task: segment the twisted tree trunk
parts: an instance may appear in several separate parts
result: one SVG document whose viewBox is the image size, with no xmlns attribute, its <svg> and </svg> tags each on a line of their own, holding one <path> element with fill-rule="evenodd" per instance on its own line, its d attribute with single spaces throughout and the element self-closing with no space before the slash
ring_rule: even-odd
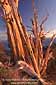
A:
<svg viewBox="0 0 56 85">
<path fill-rule="evenodd" d="M 25 58 L 23 57 L 27 56 L 28 57 L 26 54 L 27 54 L 31 57 L 29 58 L 30 60 L 31 61 L 32 60 L 34 67 L 34 68 L 39 76 L 40 78 L 40 75 L 37 63 L 35 57 L 32 47 L 30 41 L 29 37 L 24 25 L 23 26 L 22 20 L 20 14 L 19 15 L 17 10 L 18 6 L 18 0 L 17 1 L 16 3 L 16 0 L 11 0 L 7 1 L 9 0 L 4 0 L 3 2 L 0 0 L 2 5 L 2 7 L 4 10 L 4 16 L 6 17 L 4 17 L 6 21 L 7 25 L 8 41 L 9 40 L 11 47 L 12 51 L 14 55 L 15 56 L 22 57 L 25 61 Z M 25 43 L 26 47 L 25 49 L 25 47 L 23 43 Z M 28 50 L 26 53 L 25 50 L 28 49 Z M 30 62 L 30 63 L 32 67 L 32 63 Z"/>
<path fill-rule="evenodd" d="M 52 40 L 48 48 L 47 47 L 47 51 L 44 58 L 43 47 L 40 35 L 42 35 L 42 32 L 43 30 L 40 30 L 41 29 L 42 25 L 47 18 L 45 18 L 41 24 L 40 28 L 39 27 L 37 19 L 36 10 L 34 7 L 34 0 L 32 0 L 33 2 L 34 20 L 33 18 L 32 25 L 33 34 L 35 38 L 35 44 L 34 46 L 34 42 L 32 37 L 29 38 L 28 33 L 26 30 L 26 29 L 22 21 L 22 19 L 20 15 L 20 13 L 18 13 L 18 0 L 0 0 L 0 3 L 2 7 L 4 12 L 4 16 L 3 18 L 5 19 L 7 27 L 8 40 L 10 44 L 13 55 L 14 61 L 17 57 L 19 59 L 23 59 L 23 61 L 19 61 L 18 65 L 19 63 L 19 66 L 23 67 L 21 69 L 28 72 L 25 73 L 31 74 L 31 70 L 33 75 L 35 74 L 37 77 L 38 79 L 39 77 L 40 81 L 44 82 L 41 77 L 43 74 L 44 76 L 44 74 L 46 70 L 48 61 L 50 57 L 49 58 L 50 52 L 50 47 L 54 39 L 53 37 Z M 39 29 L 40 31 L 39 33 Z M 28 69 L 29 67 L 29 71 Z"/>
<path fill-rule="evenodd" d="M 20 28 L 18 28 L 18 26 L 15 18 L 15 13 L 17 9 L 17 6 L 16 6 L 17 4 L 15 3 L 15 1 L 13 0 L 13 3 L 14 3 L 15 7 L 14 7 L 15 11 L 13 10 L 13 5 L 11 5 L 12 4 L 11 1 L 9 3 L 8 0 L 5 0 L 4 2 L 1 1 L 2 7 L 4 9 L 4 18 L 6 20 L 6 24 L 7 24 L 7 34 L 8 34 L 8 40 L 9 40 L 10 44 L 14 56 L 19 56 L 20 57 L 21 56 L 24 59 L 25 53 L 24 53 L 24 49 L 22 44 L 22 39 L 20 34 L 20 31 L 18 29 L 20 29 Z M 17 15 L 17 18 L 18 18 L 18 15 Z M 18 14 L 18 13 L 17 13 Z"/>
</svg>

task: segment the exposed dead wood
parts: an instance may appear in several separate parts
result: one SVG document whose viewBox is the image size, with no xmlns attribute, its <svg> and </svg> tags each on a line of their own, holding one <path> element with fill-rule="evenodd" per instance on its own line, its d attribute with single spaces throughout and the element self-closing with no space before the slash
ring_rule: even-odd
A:
<svg viewBox="0 0 56 85">
<path fill-rule="evenodd" d="M 38 20 L 36 10 L 34 6 L 34 0 L 33 0 L 32 4 L 33 3 L 34 18 L 32 22 L 32 27 L 33 25 L 32 29 L 33 27 L 33 32 L 36 39 L 35 43 L 36 41 L 36 49 L 35 47 L 36 51 L 37 55 L 36 54 L 37 58 L 37 60 L 36 58 L 38 65 L 39 63 L 39 67 L 40 67 L 43 57 L 43 50 L 41 41 L 41 37 L 39 37 L 39 26 L 38 22 L 37 18 Z"/>
<path fill-rule="evenodd" d="M 10 42 L 10 46 L 13 50 L 13 55 L 16 56 L 17 56 L 17 54 L 15 42 L 14 37 L 12 32 L 12 28 L 10 24 L 8 22 L 7 24 L 7 29 L 8 41 Z"/>
<path fill-rule="evenodd" d="M 40 28 L 42 28 L 42 26 L 48 18 L 48 13 L 45 17 L 44 16 L 40 25 Z"/>
<path fill-rule="evenodd" d="M 18 30 L 18 28 L 15 19 L 14 19 L 14 15 L 12 11 L 12 9 L 8 1 L 7 1 L 3 3 L 2 3 L 2 6 L 5 12 L 5 16 L 6 16 L 6 21 L 9 21 L 10 20 L 11 23 L 12 23 L 11 25 L 13 30 L 12 31 L 14 32 L 12 33 L 15 39 L 15 41 L 17 44 L 15 44 L 16 45 L 16 50 L 17 50 L 18 56 L 24 56 L 24 50 L 23 50 L 22 41 L 21 40 L 20 34 Z M 12 48 L 13 51 L 13 48 Z M 6 3 L 8 3 L 6 4 Z M 10 19 L 11 19 L 11 20 Z M 10 41 L 10 40 L 9 41 Z"/>
<path fill-rule="evenodd" d="M 43 18 L 45 19 L 42 20 L 40 27 L 38 21 L 38 17 L 37 12 L 34 5 L 34 0 L 32 0 L 32 3 L 34 15 L 32 22 L 32 30 L 34 37 L 35 41 L 34 41 L 32 36 L 30 36 L 30 39 L 28 33 L 25 26 L 24 26 L 21 15 L 20 16 L 20 11 L 18 14 L 18 1 L 20 0 L 0 0 L 1 5 L 3 10 L 4 10 L 4 19 L 6 20 L 7 28 L 8 39 L 10 43 L 11 48 L 14 55 L 16 57 L 16 56 L 22 61 L 18 61 L 19 69 L 26 72 L 26 73 L 32 77 L 36 76 L 38 80 L 39 79 L 44 85 L 46 85 L 45 79 L 44 81 L 41 77 L 45 75 L 43 74 L 45 74 L 48 62 L 52 56 L 51 57 L 52 53 L 50 51 L 51 49 L 50 48 L 53 42 L 55 34 L 52 38 L 51 41 L 51 43 L 49 45 L 45 54 L 45 55 L 44 57 L 43 46 L 42 41 L 42 37 L 46 35 L 45 34 L 43 31 L 43 27 L 42 27 L 44 23 L 47 19 L 48 18 L 47 16 Z M 20 59 L 23 58 L 23 60 Z M 13 58 L 15 59 L 17 58 L 15 58 Z"/>
<path fill-rule="evenodd" d="M 32 76 L 33 78 L 35 74 L 35 77 L 39 78 L 38 77 L 36 73 L 33 68 L 23 61 L 18 61 L 19 69 L 25 71 L 27 74 L 28 72 L 28 75 Z"/>
<path fill-rule="evenodd" d="M 43 62 L 42 65 L 42 70 L 43 70 L 41 74 L 44 75 L 46 71 L 48 62 L 53 56 L 50 56 L 51 52 L 50 53 L 51 48 L 50 48 L 55 38 L 55 34 L 54 34 L 48 47 L 44 58 L 42 62 Z"/>
<path fill-rule="evenodd" d="M 18 8 L 18 6 L 19 0 L 14 0 L 17 8 Z"/>
</svg>

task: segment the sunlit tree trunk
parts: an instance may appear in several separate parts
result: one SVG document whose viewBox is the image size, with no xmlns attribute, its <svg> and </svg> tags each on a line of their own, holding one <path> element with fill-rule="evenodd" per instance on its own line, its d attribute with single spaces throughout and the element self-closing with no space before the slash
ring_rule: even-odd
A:
<svg viewBox="0 0 56 85">
<path fill-rule="evenodd" d="M 20 14 L 19 15 L 17 9 L 18 8 L 18 4 L 17 4 L 18 2 L 16 3 L 16 0 L 15 1 L 14 0 L 9 0 L 9 3 L 8 0 L 5 0 L 4 2 L 1 3 L 4 10 L 5 21 L 6 20 L 7 26 L 8 28 L 7 28 L 8 30 L 11 29 L 11 31 L 8 32 L 8 36 L 10 36 L 10 38 L 8 37 L 9 38 L 9 42 L 10 42 L 11 48 L 12 49 L 14 55 L 15 55 L 19 57 L 21 56 L 25 60 L 24 57 L 28 55 L 25 55 L 26 53 L 25 53 L 25 48 L 23 44 L 25 42 L 26 45 L 26 49 L 28 49 L 28 54 L 29 54 L 31 60 L 31 59 L 34 65 L 34 67 L 38 75 L 39 75 L 40 78 L 40 73 L 39 73 L 39 70 L 36 62 L 35 56 L 30 41 L 29 37 L 24 25 L 23 25 L 22 20 Z M 8 29 L 8 28 L 10 28 Z M 11 36 L 11 35 L 13 35 Z M 30 63 L 32 63 L 30 62 Z M 32 64 L 31 65 L 32 65 Z"/>
<path fill-rule="evenodd" d="M 15 56 L 19 56 L 20 58 L 20 56 L 24 59 L 25 54 L 24 53 L 24 49 L 22 43 L 21 34 L 20 36 L 20 31 L 18 29 L 21 29 L 19 28 L 18 27 L 16 20 L 15 15 L 16 10 L 15 12 L 13 9 L 13 6 L 10 5 L 12 4 L 11 1 L 9 3 L 8 0 L 5 0 L 3 3 L 1 0 L 1 4 L 4 11 L 4 19 L 6 20 L 7 28 L 8 39 L 10 43 L 11 48 L 14 55 Z M 14 9 L 18 10 L 17 9 L 18 6 L 16 6 L 17 4 L 14 2 L 14 0 L 13 1 L 13 3 L 15 3 L 15 6 L 16 8 Z M 17 3 L 18 3 L 18 2 L 17 1 Z M 17 13 L 17 14 L 18 14 L 19 13 Z M 18 16 L 17 17 L 18 19 Z M 20 24 L 20 23 L 19 22 L 19 24 Z"/>
</svg>

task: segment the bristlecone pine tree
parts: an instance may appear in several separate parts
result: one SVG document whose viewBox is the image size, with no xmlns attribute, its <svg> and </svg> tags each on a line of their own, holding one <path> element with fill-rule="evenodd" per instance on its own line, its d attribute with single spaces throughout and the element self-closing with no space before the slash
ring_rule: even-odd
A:
<svg viewBox="0 0 56 85">
<path fill-rule="evenodd" d="M 22 20 L 21 15 L 20 17 L 20 12 L 18 12 L 18 6 L 19 0 L 0 0 L 0 4 L 3 10 L 4 14 L 3 18 L 4 18 L 6 23 L 7 29 L 8 40 L 10 44 L 10 45 L 13 55 L 14 61 L 17 57 L 19 59 L 18 63 L 19 65 L 19 69 L 25 72 L 30 76 L 33 77 L 33 76 L 40 80 L 44 85 L 45 85 L 47 84 L 43 78 L 45 74 L 47 66 L 47 64 L 50 59 L 51 57 L 52 59 L 51 50 L 50 48 L 55 37 L 55 36 L 54 34 L 51 40 L 51 43 L 49 45 L 45 54 L 44 56 L 42 41 L 42 37 L 44 36 L 43 31 L 43 26 L 42 28 L 43 23 L 47 20 L 47 16 L 44 18 L 40 26 L 39 27 L 38 21 L 38 17 L 36 13 L 36 10 L 34 6 L 34 0 L 32 0 L 33 6 L 34 16 L 32 20 L 32 29 L 35 40 L 34 41 L 31 35 L 29 39 L 29 37 L 28 32 L 27 32 Z"/>
</svg>

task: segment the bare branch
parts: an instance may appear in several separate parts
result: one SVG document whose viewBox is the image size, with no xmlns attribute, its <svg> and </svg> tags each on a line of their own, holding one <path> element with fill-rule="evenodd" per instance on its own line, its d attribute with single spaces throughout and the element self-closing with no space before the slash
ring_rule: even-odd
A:
<svg viewBox="0 0 56 85">
<path fill-rule="evenodd" d="M 43 60 L 42 66 L 42 70 L 43 70 L 41 74 L 44 75 L 45 74 L 48 62 L 52 57 L 49 55 L 51 55 L 50 52 L 50 48 L 55 38 L 55 36 L 56 34 L 54 34 L 51 39 L 51 41 L 48 47 L 46 52 L 45 57 Z"/>
<path fill-rule="evenodd" d="M 33 76 L 37 77 L 37 75 L 33 68 L 23 61 L 18 61 L 19 69 L 24 71 L 29 75 L 33 77 L 35 77 Z"/>
<path fill-rule="evenodd" d="M 42 21 L 40 25 L 40 28 L 42 28 L 42 26 L 44 23 L 48 18 L 49 14 L 47 12 L 47 15 L 43 17 Z"/>
</svg>

